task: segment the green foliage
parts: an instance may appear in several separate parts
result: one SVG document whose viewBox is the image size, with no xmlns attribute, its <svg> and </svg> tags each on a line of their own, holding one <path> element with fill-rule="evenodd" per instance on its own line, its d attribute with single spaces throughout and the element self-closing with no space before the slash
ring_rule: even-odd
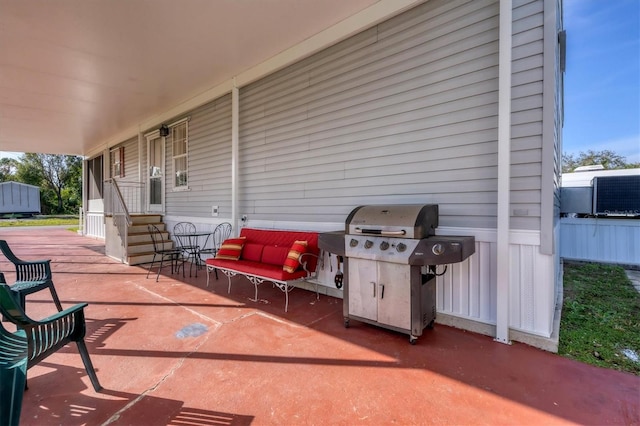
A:
<svg viewBox="0 0 640 426">
<path fill-rule="evenodd" d="M 15 159 L 11 158 L 0 158 L 0 182 L 5 182 L 14 181 L 18 163 Z"/>
<path fill-rule="evenodd" d="M 633 360 L 626 356 L 623 351 L 632 351 L 640 356 L 640 294 L 633 288 L 622 267 L 602 264 L 578 264 L 564 263 L 564 301 L 560 329 L 559 354 L 590 364 L 640 375 L 640 362 Z"/>
<path fill-rule="evenodd" d="M 79 220 L 76 216 L 75 218 L 53 218 L 31 219 L 16 219 L 12 218 L 10 219 L 0 220 L 0 228 L 5 227 L 22 227 L 27 226 L 31 227 L 36 226 L 47 226 L 70 225 L 77 225 Z M 77 230 L 77 227 L 69 228 L 70 229 Z"/>
<path fill-rule="evenodd" d="M 640 168 L 640 163 L 628 163 L 625 157 L 619 155 L 612 151 L 608 150 L 597 151 L 589 150 L 585 152 L 581 152 L 577 155 L 569 154 L 563 154 L 562 159 L 562 169 L 563 173 L 568 173 L 574 171 L 574 169 L 580 166 L 601 165 L 606 169 L 615 169 Z"/>
<path fill-rule="evenodd" d="M 72 156 L 47 154 L 25 153 L 16 163 L 16 171 L 14 175 L 14 180 L 20 182 L 40 187 L 41 199 L 41 209 L 43 214 L 76 214 L 82 203 L 82 157 Z"/>
</svg>

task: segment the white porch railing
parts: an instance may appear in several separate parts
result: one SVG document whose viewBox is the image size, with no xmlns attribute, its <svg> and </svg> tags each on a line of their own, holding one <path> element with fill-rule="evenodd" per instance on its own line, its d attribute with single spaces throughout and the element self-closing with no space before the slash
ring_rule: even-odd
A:
<svg viewBox="0 0 640 426">
<path fill-rule="evenodd" d="M 140 182 L 110 179 L 105 182 L 105 213 L 110 214 L 112 213 L 111 207 L 114 207 L 113 200 L 113 192 L 112 188 L 114 184 L 117 186 L 120 196 L 120 201 L 116 201 L 116 203 L 120 202 L 125 207 L 129 214 L 135 214 L 144 213 L 145 199 L 145 187 L 144 183 Z"/>
<path fill-rule="evenodd" d="M 115 257 L 120 257 L 124 263 L 128 255 L 128 229 L 132 224 L 131 213 L 142 213 L 144 204 L 144 184 L 139 182 L 118 181 L 113 178 L 105 182 L 105 214 L 112 217 L 113 224 L 116 228 L 119 239 L 118 243 L 110 242 L 107 246 L 113 249 L 118 246 L 120 247 L 119 256 L 114 256 L 115 252 L 109 254 Z"/>
</svg>

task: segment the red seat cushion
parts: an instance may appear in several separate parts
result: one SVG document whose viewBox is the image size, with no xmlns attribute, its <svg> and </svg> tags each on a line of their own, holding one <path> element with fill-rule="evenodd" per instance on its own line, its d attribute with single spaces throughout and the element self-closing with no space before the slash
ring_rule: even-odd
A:
<svg viewBox="0 0 640 426">
<path fill-rule="evenodd" d="M 246 260 L 259 262 L 261 261 L 264 245 L 260 244 L 247 242 L 244 246 L 242 250 L 241 259 Z"/>
<path fill-rule="evenodd" d="M 289 251 L 289 247 L 285 247 L 273 246 L 268 245 L 264 247 L 262 254 L 261 262 L 270 265 L 275 265 L 281 268 L 284 264 L 287 257 Z"/>
<path fill-rule="evenodd" d="M 298 270 L 293 273 L 289 273 L 283 270 L 281 265 L 271 265 L 260 262 L 256 262 L 243 260 L 233 261 L 235 260 L 215 259 L 207 259 L 206 264 L 211 266 L 230 269 L 242 273 L 250 275 L 254 275 L 268 279 L 279 281 L 288 281 L 306 277 L 306 271 L 302 270 Z"/>
</svg>

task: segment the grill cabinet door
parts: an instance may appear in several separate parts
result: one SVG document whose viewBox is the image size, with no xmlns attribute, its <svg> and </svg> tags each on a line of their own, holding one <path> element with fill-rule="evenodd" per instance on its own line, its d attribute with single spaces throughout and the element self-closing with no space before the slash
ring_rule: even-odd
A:
<svg viewBox="0 0 640 426">
<path fill-rule="evenodd" d="M 410 299 L 411 295 L 410 282 L 410 266 L 406 265 L 384 262 L 378 262 L 378 277 L 377 281 L 378 305 L 378 316 L 377 321 L 382 324 L 386 324 L 391 326 L 409 330 L 411 329 L 411 306 Z"/>
<path fill-rule="evenodd" d="M 349 296 L 349 314 L 376 321 L 377 319 L 377 299 L 376 295 L 377 267 L 375 261 L 356 258 L 349 258 L 348 286 Z"/>
<path fill-rule="evenodd" d="M 411 295 L 410 282 L 410 266 L 406 265 L 362 259 L 351 257 L 349 261 L 349 279 L 348 283 L 349 299 L 349 314 L 394 327 L 409 330 L 411 329 L 411 308 L 410 299 Z"/>
</svg>

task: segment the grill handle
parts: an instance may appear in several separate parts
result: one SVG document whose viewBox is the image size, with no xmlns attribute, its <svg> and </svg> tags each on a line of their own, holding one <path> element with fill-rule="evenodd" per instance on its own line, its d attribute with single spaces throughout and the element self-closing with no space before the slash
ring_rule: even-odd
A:
<svg viewBox="0 0 640 426">
<path fill-rule="evenodd" d="M 389 236 L 402 236 L 406 235 L 406 231 L 405 230 L 395 231 L 384 231 L 380 229 L 364 229 L 357 227 L 355 228 L 354 229 L 355 233 L 364 234 L 376 235 Z"/>
</svg>

